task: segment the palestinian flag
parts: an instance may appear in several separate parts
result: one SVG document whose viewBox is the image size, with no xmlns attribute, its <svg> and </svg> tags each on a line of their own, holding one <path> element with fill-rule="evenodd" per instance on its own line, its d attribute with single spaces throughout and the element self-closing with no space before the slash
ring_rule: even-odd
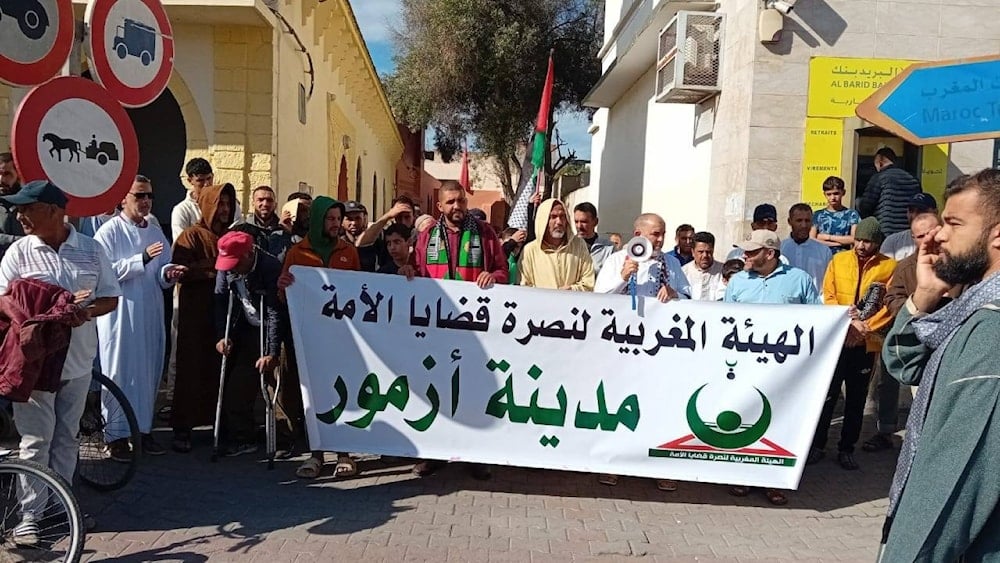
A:
<svg viewBox="0 0 1000 563">
<path fill-rule="evenodd" d="M 529 221 L 528 210 L 531 198 L 544 187 L 545 159 L 546 153 L 549 149 L 548 121 L 551 106 L 554 77 L 554 67 L 552 55 L 550 54 L 546 78 L 536 123 L 531 161 L 531 174 L 527 181 L 519 188 L 511 214 L 509 224 L 512 228 L 527 230 Z"/>
</svg>

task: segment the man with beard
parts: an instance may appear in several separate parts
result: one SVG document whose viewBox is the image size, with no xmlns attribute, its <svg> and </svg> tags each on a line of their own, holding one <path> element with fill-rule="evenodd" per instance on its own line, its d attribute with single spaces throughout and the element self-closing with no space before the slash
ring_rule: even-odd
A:
<svg viewBox="0 0 1000 563">
<path fill-rule="evenodd" d="M 12 205 L 0 200 L 0 259 L 12 243 L 25 235 L 24 231 L 16 216 L 16 211 Z M 19 178 L 13 160 L 12 154 L 8 152 L 0 153 L 0 196 L 14 195 L 20 189 Z"/>
<path fill-rule="evenodd" d="M 164 331 L 150 329 L 164 324 L 163 290 L 171 288 L 187 269 L 171 263 L 171 249 L 160 225 L 148 219 L 153 201 L 153 189 L 148 177 L 138 175 L 122 203 L 122 212 L 100 227 L 94 237 L 107 254 L 121 286 L 122 294 L 118 307 L 108 315 L 98 318 L 97 323 L 101 366 L 104 373 L 121 388 L 134 410 L 139 427 L 143 452 L 150 455 L 161 455 L 166 452 L 151 436 L 155 402 L 163 369 L 166 342 Z M 129 462 L 131 458 L 126 429 L 110 426 L 105 430 L 112 460 Z"/>
<path fill-rule="evenodd" d="M 691 285 L 691 299 L 698 300 L 716 301 L 720 298 L 720 293 L 724 294 L 722 279 L 723 275 L 723 264 L 714 259 L 715 236 L 708 232 L 700 232 L 693 235 L 693 260 L 681 268 Z"/>
<path fill-rule="evenodd" d="M 183 230 L 175 242 L 173 249 L 173 262 L 188 269 L 179 285 L 178 299 L 176 372 L 171 417 L 171 423 L 174 433 L 172 448 L 179 453 L 191 452 L 191 431 L 193 427 L 213 423 L 218 391 L 221 356 L 215 351 L 215 333 L 210 314 L 214 309 L 214 295 L 216 276 L 215 263 L 218 253 L 217 240 L 227 232 L 234 219 L 236 194 L 232 184 L 203 187 L 199 192 L 200 218 L 196 224 Z"/>
<path fill-rule="evenodd" d="M 944 225 L 931 231 L 919 244 L 916 269 L 916 290 L 904 306 L 888 336 L 882 355 L 890 374 L 904 384 L 919 386 L 907 423 L 907 431 L 890 492 L 888 515 L 883 531 L 883 561 L 996 561 L 1000 554 L 1000 485 L 995 464 L 1000 454 L 1000 359 L 996 349 L 1000 336 L 1000 208 L 1000 170 L 989 169 L 954 180 L 945 193 Z M 969 287 L 954 301 L 944 295 L 962 283 Z"/>
<path fill-rule="evenodd" d="M 367 222 L 368 214 L 366 207 L 358 201 L 348 201 L 345 205 L 345 213 L 342 225 L 342 238 L 347 242 L 353 245 L 357 245 L 357 241 L 365 232 L 368 226 Z M 357 247 L 362 271 L 374 272 L 380 267 L 393 261 L 380 260 L 381 247 L 377 243 L 361 247 Z M 382 243 L 386 243 L 386 236 L 383 231 L 380 239 Z"/>
<path fill-rule="evenodd" d="M 326 196 L 318 196 L 309 208 L 309 230 L 305 238 L 290 249 L 285 259 L 282 273 L 277 282 L 278 289 L 282 292 L 295 282 L 290 270 L 293 265 L 357 271 L 361 268 L 357 249 L 339 236 L 345 209 L 344 204 Z M 285 415 L 287 423 L 291 425 L 294 433 L 304 433 L 304 408 L 298 376 L 297 365 L 293 363 L 293 370 L 282 373 L 282 390 L 279 400 Z M 295 471 L 298 478 L 315 479 L 321 475 L 326 456 L 322 450 L 312 450 L 311 456 Z M 347 452 L 338 452 L 333 476 L 342 478 L 351 477 L 358 473 L 357 465 Z M 285 350 L 290 360 L 294 358 L 294 343 L 289 339 L 285 345 L 293 344 Z"/>
<path fill-rule="evenodd" d="M 522 286 L 579 291 L 592 291 L 595 279 L 592 258 L 585 242 L 571 232 L 565 206 L 556 199 L 548 199 L 539 205 L 535 218 L 535 233 L 542 233 L 542 237 L 529 243 L 524 247 L 519 268 Z"/>
<path fill-rule="evenodd" d="M 291 245 L 290 238 L 276 211 L 276 204 L 275 193 L 270 186 L 263 185 L 257 187 L 252 193 L 251 201 L 253 205 L 253 212 L 247 216 L 246 220 L 232 229 L 248 233 L 253 237 L 255 246 L 273 256 L 283 259 L 284 254 Z"/>
<path fill-rule="evenodd" d="M 689 299 L 691 293 L 690 284 L 679 263 L 673 256 L 662 252 L 665 236 L 665 223 L 660 215 L 647 213 L 637 217 L 634 223 L 634 236 L 642 236 L 648 240 L 653 250 L 653 258 L 640 263 L 631 259 L 625 249 L 617 251 L 608 258 L 597 279 L 594 291 L 598 293 L 629 293 L 628 285 L 632 275 L 636 275 L 636 295 L 654 298 L 664 303 L 674 299 Z"/>
<path fill-rule="evenodd" d="M 837 253 L 830 262 L 823 283 L 824 304 L 850 306 L 851 322 L 817 427 L 807 464 L 817 463 L 823 457 L 834 409 L 844 387 L 846 391 L 843 420 L 838 450 L 837 462 L 844 470 L 855 470 L 859 468 L 853 454 L 855 445 L 860 435 L 869 383 L 876 354 L 882 348 L 882 337 L 878 332 L 892 320 L 883 303 L 878 303 L 870 314 L 865 311 L 866 294 L 877 283 L 887 287 L 896 265 L 896 261 L 878 252 L 884 238 L 877 220 L 870 216 L 856 225 L 854 251 Z"/>
<path fill-rule="evenodd" d="M 456 181 L 450 180 L 442 183 L 439 189 L 437 206 L 441 218 L 429 231 L 420 232 L 414 249 L 416 266 L 407 265 L 399 269 L 399 273 L 411 279 L 415 276 L 444 280 L 456 280 L 476 283 L 482 289 L 490 288 L 495 284 L 506 284 L 508 280 L 507 262 L 500 242 L 494 230 L 487 223 L 473 219 L 468 213 L 465 189 Z M 445 465 L 446 461 L 434 460 L 424 460 L 415 465 L 413 473 L 422 477 L 431 475 Z M 480 464 L 470 464 L 470 472 L 476 480 L 487 480 L 491 478 L 491 471 L 487 466 Z"/>
</svg>

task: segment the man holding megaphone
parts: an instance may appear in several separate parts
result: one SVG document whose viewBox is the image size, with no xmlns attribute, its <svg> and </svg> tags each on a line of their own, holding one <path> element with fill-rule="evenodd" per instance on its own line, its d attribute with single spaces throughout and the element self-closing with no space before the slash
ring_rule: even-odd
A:
<svg viewBox="0 0 1000 563">
<path fill-rule="evenodd" d="M 666 229 L 664 220 L 657 214 L 647 213 L 639 216 L 634 223 L 634 238 L 626 242 L 621 250 L 613 254 L 607 259 L 598 276 L 594 289 L 594 293 L 630 293 L 630 280 L 634 279 L 636 296 L 654 297 L 663 302 L 675 299 L 689 299 L 691 292 L 689 283 L 677 259 L 662 252 Z"/>
</svg>

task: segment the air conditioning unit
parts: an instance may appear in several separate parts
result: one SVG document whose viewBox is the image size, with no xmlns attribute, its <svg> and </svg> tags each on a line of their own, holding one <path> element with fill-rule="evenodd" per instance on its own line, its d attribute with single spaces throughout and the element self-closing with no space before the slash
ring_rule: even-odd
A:
<svg viewBox="0 0 1000 563">
<path fill-rule="evenodd" d="M 725 14 L 712 12 L 688 11 L 679 11 L 666 27 L 661 30 L 659 37 L 656 78 L 656 103 L 699 103 L 721 92 L 720 72 Z"/>
</svg>

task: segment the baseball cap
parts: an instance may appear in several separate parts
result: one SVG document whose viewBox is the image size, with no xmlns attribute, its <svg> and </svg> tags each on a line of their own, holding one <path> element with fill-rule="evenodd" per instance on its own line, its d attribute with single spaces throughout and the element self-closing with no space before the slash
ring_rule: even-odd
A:
<svg viewBox="0 0 1000 563">
<path fill-rule="evenodd" d="M 754 209 L 753 218 L 753 222 L 758 223 L 768 219 L 773 221 L 777 221 L 777 211 L 774 205 L 768 204 L 760 204 Z"/>
<path fill-rule="evenodd" d="M 234 269 L 241 258 L 253 249 L 254 245 L 254 239 L 250 234 L 239 231 L 232 231 L 222 236 L 218 242 L 219 255 L 218 255 L 215 266 L 216 270 L 225 272 Z"/>
<path fill-rule="evenodd" d="M 913 196 L 909 203 L 908 207 L 922 211 L 933 210 L 937 210 L 937 205 L 936 201 L 932 195 L 925 193 L 918 193 Z"/>
<path fill-rule="evenodd" d="M 19 191 L 14 194 L 3 196 L 1 199 L 11 205 L 29 205 L 35 203 L 39 203 L 54 204 L 61 208 L 65 209 L 68 201 L 66 196 L 62 190 L 47 180 L 35 180 L 22 185 Z"/>
<path fill-rule="evenodd" d="M 750 238 L 739 245 L 740 249 L 749 252 L 764 248 L 778 250 L 780 249 L 780 241 L 778 236 L 772 231 L 764 229 L 759 229 L 752 232 Z"/>
<path fill-rule="evenodd" d="M 365 206 L 359 202 L 355 201 L 349 201 L 345 203 L 345 215 L 354 212 L 360 212 L 367 213 L 367 210 Z"/>
</svg>

